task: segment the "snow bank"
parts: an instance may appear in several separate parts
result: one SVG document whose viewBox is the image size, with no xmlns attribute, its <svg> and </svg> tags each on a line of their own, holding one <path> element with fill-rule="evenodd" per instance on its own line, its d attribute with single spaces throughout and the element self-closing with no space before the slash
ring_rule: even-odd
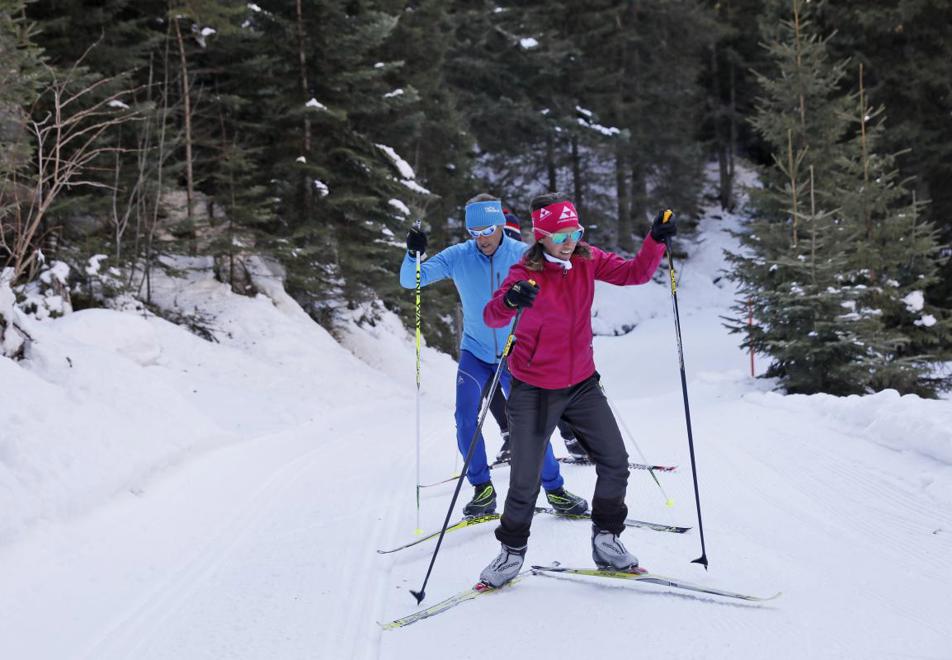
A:
<svg viewBox="0 0 952 660">
<path fill-rule="evenodd" d="M 0 544 L 16 536 L 26 525 L 41 519 L 65 518 L 80 513 L 121 490 L 136 488 L 152 471 L 180 460 L 189 450 L 209 448 L 223 441 L 228 435 L 188 399 L 188 390 L 153 366 L 160 354 L 151 323 L 131 315 L 103 310 L 88 310 L 34 326 L 34 341 L 23 364 L 0 358 L 0 376 L 5 388 L 0 407 L 0 508 L 6 513 L 0 522 Z M 201 342 L 180 328 L 180 349 L 186 349 L 190 341 Z"/>
<path fill-rule="evenodd" d="M 40 521 L 74 518 L 122 491 L 140 492 L 152 476 L 194 454 L 318 419 L 326 412 L 364 403 L 369 399 L 409 394 L 410 388 L 399 388 L 344 349 L 285 293 L 278 277 L 262 262 L 250 263 L 256 288 L 267 293 L 250 298 L 233 294 L 227 286 L 215 281 L 203 260 L 180 259 L 174 264 L 188 274 L 181 280 L 155 273 L 154 302 L 174 316 L 202 326 L 215 340 L 206 341 L 182 327 L 142 312 L 91 309 L 40 322 L 28 319 L 33 342 L 22 363 L 0 357 L 0 511 L 0 544 L 6 544 Z"/>
<path fill-rule="evenodd" d="M 749 400 L 759 400 L 765 405 L 801 413 L 810 418 L 821 416 L 833 422 L 843 430 L 897 451 L 911 451 L 952 467 L 952 408 L 947 401 L 923 399 L 915 395 L 900 396 L 895 390 L 886 390 L 872 395 L 840 397 L 825 394 L 807 395 L 782 395 L 778 393 L 750 394 L 745 397 Z"/>
<path fill-rule="evenodd" d="M 379 321 L 372 326 L 368 324 L 350 324 L 343 329 L 340 339 L 342 345 L 368 366 L 392 378 L 395 383 L 401 384 L 407 393 L 412 393 L 415 386 L 416 366 L 415 335 L 407 330 L 394 312 L 385 311 Z M 449 406 L 455 405 L 455 389 L 449 386 L 456 378 L 456 361 L 450 356 L 426 345 L 424 333 L 422 347 L 421 387 L 423 394 Z"/>
</svg>

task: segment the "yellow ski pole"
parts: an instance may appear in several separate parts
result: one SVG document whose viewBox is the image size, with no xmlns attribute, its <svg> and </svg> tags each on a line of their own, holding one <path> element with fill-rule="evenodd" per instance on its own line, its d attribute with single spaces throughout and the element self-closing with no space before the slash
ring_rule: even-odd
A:
<svg viewBox="0 0 952 660">
<path fill-rule="evenodd" d="M 421 452 L 420 448 L 421 438 L 421 365 L 422 343 L 421 320 L 421 253 L 416 251 L 415 268 L 415 333 L 416 355 L 416 527 L 415 534 L 422 534 L 420 515 L 421 463 Z M 420 229 L 422 222 L 419 218 L 415 224 L 416 229 Z"/>
</svg>

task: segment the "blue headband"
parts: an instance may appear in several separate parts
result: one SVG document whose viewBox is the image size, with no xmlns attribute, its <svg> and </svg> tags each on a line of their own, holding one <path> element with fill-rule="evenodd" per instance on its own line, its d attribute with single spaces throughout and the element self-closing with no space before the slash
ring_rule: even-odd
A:
<svg viewBox="0 0 952 660">
<path fill-rule="evenodd" d="M 494 200 L 492 201 L 486 201 L 470 203 L 465 208 L 465 223 L 467 228 L 484 227 L 495 225 L 504 225 L 505 219 L 500 201 Z"/>
</svg>

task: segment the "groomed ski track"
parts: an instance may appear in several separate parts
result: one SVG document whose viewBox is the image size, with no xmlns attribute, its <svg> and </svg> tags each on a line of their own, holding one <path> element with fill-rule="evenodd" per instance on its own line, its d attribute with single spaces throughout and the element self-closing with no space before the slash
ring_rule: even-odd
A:
<svg viewBox="0 0 952 660">
<path fill-rule="evenodd" d="M 745 658 L 948 658 L 952 647 L 947 611 L 952 584 L 952 469 L 918 453 L 894 451 L 870 441 L 863 427 L 821 414 L 807 397 L 783 397 L 745 376 L 746 357 L 719 323 L 732 296 L 712 283 L 714 249 L 727 238 L 709 231 L 710 249 L 685 267 L 679 293 L 710 572 L 688 562 L 700 553 L 696 529 L 680 536 L 630 528 L 623 541 L 653 572 L 747 593 L 784 593 L 782 598 L 760 606 L 640 584 L 581 584 L 528 576 L 512 589 L 488 599 L 478 599 L 405 629 L 382 632 L 378 625 L 419 609 L 409 592 L 421 584 L 433 544 L 382 557 L 375 549 L 403 543 L 415 529 L 412 346 L 383 366 L 362 354 L 380 379 L 391 379 L 398 362 L 402 379 L 377 389 L 368 378 L 367 394 L 282 429 L 197 455 L 156 474 L 140 492 L 122 494 L 94 512 L 62 522 L 44 523 L 0 551 L 0 657 L 22 659 L 370 659 L 485 658 L 500 654 L 529 659 L 584 657 Z M 672 322 L 663 284 L 628 292 L 598 290 L 615 304 L 641 305 L 647 311 L 634 331 L 621 337 L 597 337 L 595 351 L 605 386 L 650 461 L 681 466 L 677 473 L 658 477 L 677 505 L 671 510 L 646 472 L 630 474 L 629 516 L 696 527 Z M 434 360 L 425 370 L 423 480 L 439 478 L 454 465 L 451 386 L 455 375 L 448 360 Z M 447 535 L 427 590 L 426 606 L 471 586 L 498 549 L 489 524 Z M 526 563 L 591 566 L 587 524 L 537 515 Z M 423 491 L 421 528 L 436 529 L 442 522 L 453 484 Z M 563 465 L 567 488 L 590 499 L 595 469 Z M 490 418 L 487 435 L 491 453 L 498 447 L 498 434 Z M 509 471 L 500 471 L 494 483 L 505 494 Z M 316 374 L 312 386 L 329 385 L 329 375 Z"/>
</svg>

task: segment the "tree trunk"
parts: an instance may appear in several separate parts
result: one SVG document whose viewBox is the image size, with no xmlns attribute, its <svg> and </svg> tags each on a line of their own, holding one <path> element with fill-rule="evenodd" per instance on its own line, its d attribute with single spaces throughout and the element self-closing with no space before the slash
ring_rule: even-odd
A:
<svg viewBox="0 0 952 660">
<path fill-rule="evenodd" d="M 173 19 L 180 58 L 180 73 L 181 77 L 184 120 L 184 135 L 186 155 L 186 186 L 187 202 L 186 217 L 190 226 L 190 234 L 194 239 L 193 214 L 193 202 L 194 190 L 192 144 L 191 117 L 190 91 L 189 87 L 187 63 L 183 39 L 178 18 Z"/>
<path fill-rule="evenodd" d="M 630 159 L 631 175 L 630 211 L 629 216 L 630 230 L 629 237 L 636 234 L 640 237 L 644 237 L 644 220 L 647 214 L 647 198 L 646 175 L 644 163 L 640 159 L 634 148 L 629 154 Z M 631 242 L 627 247 L 633 250 L 635 243 Z"/>
<path fill-rule="evenodd" d="M 627 241 L 627 236 L 624 232 L 629 216 L 629 202 L 625 161 L 625 144 L 619 141 L 616 145 L 615 152 L 615 167 L 617 210 L 616 224 L 612 244 L 613 250 L 621 247 L 623 239 Z"/>
<path fill-rule="evenodd" d="M 790 186 L 792 206 L 792 221 L 791 244 L 794 249 L 798 246 L 798 227 L 799 215 L 798 204 L 797 171 L 795 168 L 799 165 L 794 158 L 792 129 L 788 129 L 788 174 L 790 182 Z"/>
<path fill-rule="evenodd" d="M 573 134 L 571 140 L 571 149 L 574 199 L 578 212 L 583 217 L 585 216 L 583 194 L 583 184 L 581 176 L 581 166 L 578 145 L 578 136 Z"/>
<path fill-rule="evenodd" d="M 718 198 L 721 209 L 728 209 L 731 191 L 731 183 L 729 175 L 727 138 L 725 129 L 724 104 L 722 99 L 720 79 L 719 53 L 716 44 L 711 48 L 711 85 L 710 96 L 712 103 L 714 130 L 714 139 L 717 156 L 719 176 L 718 183 Z"/>
<path fill-rule="evenodd" d="M 732 60 L 729 65 L 730 102 L 729 109 L 729 138 L 728 161 L 729 166 L 728 171 L 731 184 L 731 191 L 730 204 L 727 210 L 733 210 L 735 204 L 733 194 L 733 183 L 736 171 L 735 158 L 737 151 L 738 132 L 737 123 L 736 100 L 736 68 L 735 64 Z"/>
<path fill-rule="evenodd" d="M 549 192 L 554 192 L 558 190 L 557 185 L 557 170 L 555 160 L 555 153 L 554 140 L 551 131 L 547 131 L 546 140 L 546 168 L 547 168 Z"/>
<path fill-rule="evenodd" d="M 303 103 L 308 100 L 309 89 L 307 75 L 306 55 L 305 44 L 305 33 L 303 19 L 302 0 L 296 0 L 297 35 L 298 39 L 298 50 L 300 70 L 300 77 Z M 311 151 L 311 122 L 309 114 L 305 111 L 304 116 L 304 139 L 303 146 L 305 157 L 309 156 Z"/>
<path fill-rule="evenodd" d="M 864 75 L 863 64 L 860 62 L 859 73 L 860 109 L 860 115 L 859 119 L 860 123 L 861 153 L 863 165 L 863 211 L 865 232 L 865 236 L 867 241 L 871 240 L 873 232 L 872 218 L 868 202 L 869 190 L 869 157 L 866 126 L 867 122 L 867 112 L 864 82 Z"/>
</svg>

